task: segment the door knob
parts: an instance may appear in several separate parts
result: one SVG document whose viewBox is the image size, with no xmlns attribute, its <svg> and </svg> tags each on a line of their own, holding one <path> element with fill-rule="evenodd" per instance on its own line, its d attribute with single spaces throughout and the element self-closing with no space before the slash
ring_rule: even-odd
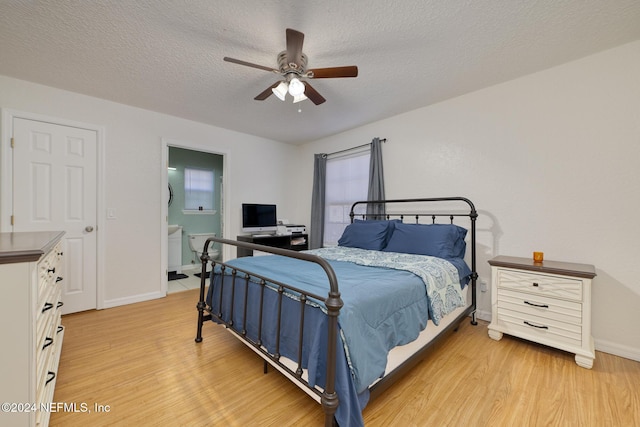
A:
<svg viewBox="0 0 640 427">
<path fill-rule="evenodd" d="M 91 226 L 87 226 L 86 228 L 85 226 L 85 231 L 87 232 L 91 232 L 95 229 Z"/>
</svg>

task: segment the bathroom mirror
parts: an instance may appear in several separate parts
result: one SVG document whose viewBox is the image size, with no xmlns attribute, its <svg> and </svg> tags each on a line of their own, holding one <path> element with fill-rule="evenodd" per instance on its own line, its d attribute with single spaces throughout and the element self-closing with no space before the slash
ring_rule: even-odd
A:
<svg viewBox="0 0 640 427">
<path fill-rule="evenodd" d="M 171 185 L 169 182 L 168 187 L 168 206 L 171 206 L 173 199 L 173 190 Z"/>
</svg>

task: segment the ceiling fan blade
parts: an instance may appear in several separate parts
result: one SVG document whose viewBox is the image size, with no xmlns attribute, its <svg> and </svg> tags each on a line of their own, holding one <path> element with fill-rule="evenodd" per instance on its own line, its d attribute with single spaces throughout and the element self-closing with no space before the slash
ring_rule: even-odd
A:
<svg viewBox="0 0 640 427">
<path fill-rule="evenodd" d="M 302 51 L 304 38 L 304 34 L 298 31 L 287 28 L 286 33 L 287 57 L 288 63 L 294 63 L 299 66 L 301 65 L 302 57 Z"/>
<path fill-rule="evenodd" d="M 304 91 L 305 96 L 311 100 L 315 105 L 319 105 L 325 102 L 327 100 L 315 90 L 310 84 L 305 81 L 306 82 L 303 82 L 305 86 L 305 93 Z"/>
<path fill-rule="evenodd" d="M 270 96 L 273 92 L 272 89 L 276 87 L 280 84 L 280 81 L 278 81 L 272 85 L 268 88 L 255 97 L 254 100 L 258 100 L 260 101 L 264 100 Z"/>
<path fill-rule="evenodd" d="M 248 62 L 228 57 L 224 57 L 223 59 L 224 61 L 233 63 L 250 67 L 259 69 L 278 73 L 279 71 L 271 67 L 268 67 Z"/>
<path fill-rule="evenodd" d="M 358 77 L 358 70 L 357 66 L 346 66 L 342 67 L 338 67 L 322 68 L 307 70 L 313 74 L 313 78 L 333 78 L 354 77 Z"/>
</svg>

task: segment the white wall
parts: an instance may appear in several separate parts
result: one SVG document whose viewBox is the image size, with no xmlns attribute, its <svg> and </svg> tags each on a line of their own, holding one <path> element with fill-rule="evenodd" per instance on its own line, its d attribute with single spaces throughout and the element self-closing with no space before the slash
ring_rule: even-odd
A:
<svg viewBox="0 0 640 427">
<path fill-rule="evenodd" d="M 117 220 L 106 221 L 104 304 L 108 306 L 160 293 L 161 202 L 162 138 L 187 142 L 191 148 L 226 153 L 228 163 L 229 237 L 239 230 L 239 206 L 243 201 L 276 202 L 280 215 L 299 223 L 309 223 L 312 153 L 329 152 L 369 142 L 375 136 L 388 138 L 384 151 L 387 197 L 407 197 L 461 195 L 471 198 L 479 210 L 479 272 L 482 280 L 489 281 L 488 259 L 499 254 L 530 257 L 532 250 L 544 250 L 545 258 L 595 264 L 598 275 L 594 281 L 593 328 L 597 348 L 640 360 L 640 332 L 634 315 L 640 306 L 640 264 L 635 260 L 639 253 L 640 171 L 636 164 L 640 156 L 640 41 L 555 68 L 371 124 L 300 147 L 296 147 L 90 97 L 0 76 L 0 107 L 105 126 L 105 208 L 116 208 Z M 490 312 L 489 294 L 481 294 L 478 307 L 483 314 Z M 291 186 L 298 186 L 293 198 Z M 296 175 L 296 183 L 286 179 Z"/>
<path fill-rule="evenodd" d="M 480 214 L 478 221 L 480 249 L 478 270 L 482 280 L 490 281 L 488 259 L 500 254 L 527 257 L 535 250 L 544 251 L 546 259 L 594 264 L 597 271 L 593 292 L 593 334 L 596 340 L 596 348 L 640 360 L 640 329 L 637 318 L 640 308 L 640 244 L 640 102 L 640 40 L 564 65 L 371 124 L 308 144 L 298 149 L 300 168 L 313 169 L 312 153 L 334 151 L 366 143 L 376 136 L 388 139 L 383 149 L 387 198 L 446 196 L 467 196 L 474 202 Z M 301 218 L 310 218 L 311 174 L 301 174 L 299 193 L 308 197 L 298 204 Z M 489 293 L 479 295 L 479 310 L 486 315 L 491 310 Z"/>
<path fill-rule="evenodd" d="M 287 172 L 295 153 L 289 145 L 103 100 L 6 77 L 0 75 L 0 107 L 102 126 L 105 128 L 105 164 L 104 208 L 115 208 L 117 219 L 105 221 L 104 268 L 102 306 L 106 307 L 161 296 L 161 252 L 162 224 L 161 220 L 162 198 L 167 189 L 161 187 L 162 176 L 166 171 L 162 164 L 162 138 L 182 142 L 192 148 L 224 153 L 227 161 L 226 192 L 228 199 L 227 212 L 229 236 L 235 237 L 240 229 L 240 206 L 243 201 L 276 203 L 284 213 L 294 209 L 295 201 L 289 198 Z"/>
</svg>

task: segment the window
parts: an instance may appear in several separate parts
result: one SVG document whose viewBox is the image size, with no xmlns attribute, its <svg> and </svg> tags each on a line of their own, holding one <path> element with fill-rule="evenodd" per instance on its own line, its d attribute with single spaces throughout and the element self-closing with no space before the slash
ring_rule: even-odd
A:
<svg viewBox="0 0 640 427">
<path fill-rule="evenodd" d="M 349 212 L 354 202 L 367 199 L 369 174 L 370 151 L 367 146 L 366 150 L 339 157 L 327 159 L 326 170 L 325 205 L 324 246 L 332 246 L 336 245 L 345 228 L 350 222 Z M 362 206 L 363 213 L 366 206 Z"/>
<path fill-rule="evenodd" d="M 210 211 L 214 209 L 214 172 L 211 170 L 189 168 L 185 168 L 185 210 L 203 211 L 202 210 Z"/>
</svg>

